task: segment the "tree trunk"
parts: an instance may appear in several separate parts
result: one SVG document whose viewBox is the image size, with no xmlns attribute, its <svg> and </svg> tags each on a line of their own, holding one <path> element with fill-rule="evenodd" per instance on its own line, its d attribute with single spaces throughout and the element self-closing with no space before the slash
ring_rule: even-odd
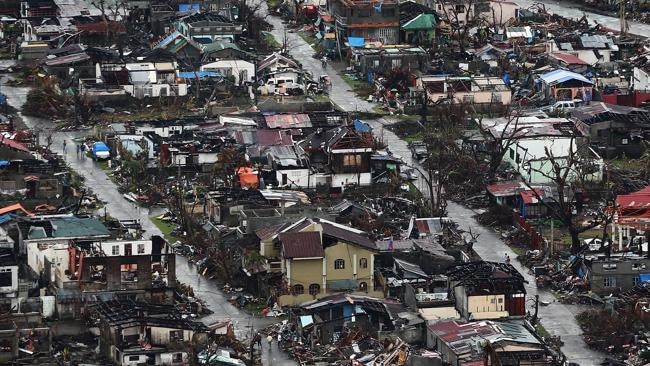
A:
<svg viewBox="0 0 650 366">
<path fill-rule="evenodd" d="M 570 225 L 569 228 L 570 233 L 571 237 L 571 253 L 575 255 L 576 254 L 578 253 L 581 247 L 580 239 L 579 236 L 579 232 L 572 226 L 574 225 Z"/>
</svg>

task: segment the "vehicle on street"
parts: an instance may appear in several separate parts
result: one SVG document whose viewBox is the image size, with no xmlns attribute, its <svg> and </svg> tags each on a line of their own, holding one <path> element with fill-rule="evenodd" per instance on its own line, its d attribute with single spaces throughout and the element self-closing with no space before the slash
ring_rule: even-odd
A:
<svg viewBox="0 0 650 366">
<path fill-rule="evenodd" d="M 110 158 L 110 148 L 103 142 L 100 141 L 98 142 L 93 143 L 92 148 L 92 155 L 93 159 L 98 160 L 105 160 Z"/>
</svg>

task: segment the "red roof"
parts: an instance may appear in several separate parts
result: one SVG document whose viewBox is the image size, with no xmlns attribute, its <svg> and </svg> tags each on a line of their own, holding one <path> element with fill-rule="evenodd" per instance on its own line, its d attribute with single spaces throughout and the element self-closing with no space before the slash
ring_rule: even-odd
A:
<svg viewBox="0 0 650 366">
<path fill-rule="evenodd" d="M 456 321 L 447 321 L 445 322 L 440 322 L 429 326 L 429 329 L 441 340 L 446 343 L 449 343 L 471 338 L 476 338 L 477 336 L 484 337 L 491 335 L 497 334 L 497 332 L 492 325 L 486 322 L 481 322 L 459 323 Z"/>
<path fill-rule="evenodd" d="M 122 23 L 113 21 L 104 22 L 103 20 L 99 22 L 82 24 L 75 24 L 76 30 L 91 33 L 108 33 L 109 31 L 116 34 L 122 34 L 126 33 L 126 27 Z"/>
<path fill-rule="evenodd" d="M 309 115 L 305 114 L 297 113 L 295 114 L 284 114 L 266 115 L 265 120 L 268 128 L 299 128 L 312 127 Z"/>
<path fill-rule="evenodd" d="M 291 134 L 286 131 L 282 130 L 257 130 L 255 133 L 256 139 L 256 143 L 261 146 L 287 145 L 293 145 L 293 140 Z"/>
<path fill-rule="evenodd" d="M 326 256 L 322 246 L 320 232 L 316 231 L 311 231 L 309 232 L 292 232 L 282 233 L 279 235 L 279 239 L 282 243 L 283 253 L 284 258 L 322 258 Z"/>
<path fill-rule="evenodd" d="M 30 151 L 26 146 L 14 140 L 9 139 L 5 137 L 0 137 L 0 145 L 4 145 L 15 150 L 17 150 L 29 153 Z"/>
<path fill-rule="evenodd" d="M 551 56 L 557 60 L 561 61 L 569 65 L 587 65 L 589 64 L 574 55 L 563 53 L 552 53 Z"/>
<path fill-rule="evenodd" d="M 396 22 L 383 22 L 379 23 L 366 23 L 348 24 L 347 27 L 350 28 L 373 28 L 394 27 L 398 27 L 400 23 Z"/>
<path fill-rule="evenodd" d="M 623 208 L 646 208 L 650 207 L 650 187 L 647 187 L 641 190 L 630 194 L 624 195 L 618 195 L 616 199 L 616 203 L 618 207 Z"/>
<path fill-rule="evenodd" d="M 0 215 L 13 212 L 16 211 L 20 211 L 31 217 L 32 213 L 26 210 L 20 203 L 17 203 L 12 205 L 4 207 L 5 208 L 0 208 Z"/>
<path fill-rule="evenodd" d="M 544 196 L 544 191 L 536 188 L 535 191 L 531 190 L 526 190 L 521 192 L 520 194 L 523 200 L 524 204 L 535 204 L 539 202 L 538 196 L 543 198 Z"/>
<path fill-rule="evenodd" d="M 521 182 L 517 181 L 510 181 L 506 182 L 502 182 L 487 186 L 487 189 L 489 193 L 496 197 L 500 197 L 513 196 L 517 195 L 523 188 Z"/>
</svg>

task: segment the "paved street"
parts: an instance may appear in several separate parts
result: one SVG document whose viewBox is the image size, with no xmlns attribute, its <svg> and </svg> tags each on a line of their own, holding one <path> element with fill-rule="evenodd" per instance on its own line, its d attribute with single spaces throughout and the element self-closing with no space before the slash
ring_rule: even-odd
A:
<svg viewBox="0 0 650 366">
<path fill-rule="evenodd" d="M 118 191 L 116 187 L 103 170 L 96 165 L 92 159 L 77 158 L 76 153 L 72 139 L 86 135 L 88 131 L 76 131 L 74 132 L 57 132 L 53 134 L 52 150 L 63 156 L 63 141 L 68 140 L 66 160 L 72 169 L 85 178 L 86 184 L 104 203 L 108 214 L 118 219 L 130 219 L 139 218 L 145 232 L 145 238 L 154 235 L 162 235 L 160 231 L 151 221 L 149 217 L 154 214 L 146 208 L 140 208 L 126 200 Z M 225 319 L 231 319 L 235 327 L 236 334 L 239 339 L 250 338 L 251 328 L 258 330 L 278 321 L 274 318 L 253 317 L 249 314 L 238 309 L 228 302 L 229 295 L 223 293 L 217 284 L 200 276 L 193 265 L 189 265 L 187 259 L 182 256 L 177 256 L 176 267 L 176 273 L 178 281 L 190 285 L 195 290 L 195 294 L 203 300 L 214 313 L 201 319 L 203 323 L 209 325 Z M 2 85 L 2 92 L 6 94 L 9 104 L 17 108 L 25 103 L 28 88 L 19 88 Z M 52 121 L 26 116 L 21 116 L 29 127 L 42 131 L 41 136 L 52 129 Z M 264 366 L 279 362 L 283 365 L 295 364 L 283 353 L 277 351 L 268 355 L 264 355 Z M 103 208 L 99 213 L 103 215 Z"/>
</svg>

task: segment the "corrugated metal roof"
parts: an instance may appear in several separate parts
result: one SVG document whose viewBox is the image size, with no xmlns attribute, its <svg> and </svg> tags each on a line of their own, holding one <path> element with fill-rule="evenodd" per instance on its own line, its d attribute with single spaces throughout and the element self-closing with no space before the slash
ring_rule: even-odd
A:
<svg viewBox="0 0 650 366">
<path fill-rule="evenodd" d="M 274 115 L 269 115 L 265 116 L 265 120 L 268 128 L 297 128 L 312 127 L 309 115 L 305 114 L 276 114 Z"/>
<path fill-rule="evenodd" d="M 602 35 L 583 35 L 579 38 L 584 48 L 597 48 L 601 49 L 608 48 L 608 45 L 615 43 L 609 37 Z"/>
<path fill-rule="evenodd" d="M 582 75 L 577 73 L 562 69 L 559 69 L 546 73 L 540 76 L 541 79 L 548 84 L 557 83 L 561 83 L 573 79 L 589 84 L 594 84 L 592 82 Z"/>
<path fill-rule="evenodd" d="M 563 53 L 552 53 L 551 56 L 552 57 L 567 64 L 568 65 L 588 65 L 588 63 L 575 56 L 571 54 Z"/>
<path fill-rule="evenodd" d="M 82 237 L 105 236 L 110 236 L 110 233 L 106 227 L 98 220 L 90 218 L 82 218 L 72 217 L 70 218 L 54 219 L 50 220 L 53 228 L 52 237 L 58 238 L 69 237 Z"/>
<path fill-rule="evenodd" d="M 367 248 L 373 250 L 378 250 L 373 240 L 369 239 L 364 232 L 325 220 L 319 220 L 323 228 L 323 234 L 329 236 L 333 237 L 347 243 Z"/>
<path fill-rule="evenodd" d="M 320 233 L 317 231 L 312 231 L 310 232 L 294 232 L 282 233 L 278 236 L 282 244 L 284 258 L 314 258 L 312 257 L 322 258 L 326 255 L 322 246 Z"/>
</svg>

